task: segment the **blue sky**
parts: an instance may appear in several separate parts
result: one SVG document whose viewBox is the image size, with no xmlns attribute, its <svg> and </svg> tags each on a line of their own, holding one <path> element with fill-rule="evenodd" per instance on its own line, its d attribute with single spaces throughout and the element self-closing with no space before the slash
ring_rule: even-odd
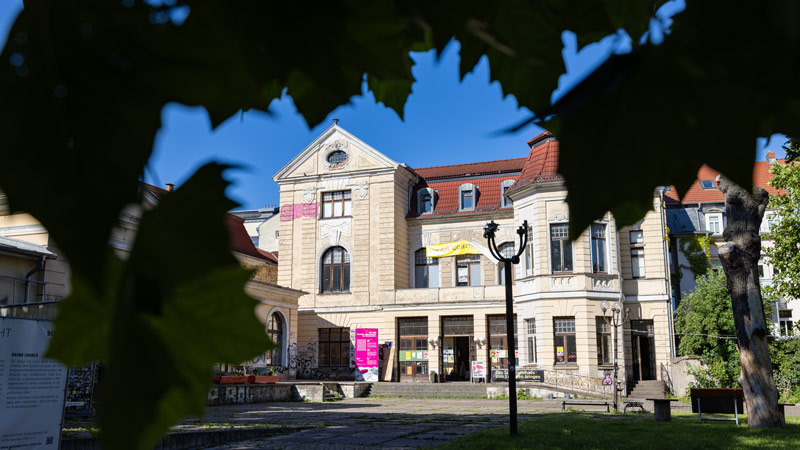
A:
<svg viewBox="0 0 800 450">
<path fill-rule="evenodd" d="M 401 120 L 396 113 L 375 102 L 374 96 L 366 90 L 332 112 L 326 120 L 310 129 L 295 107 L 289 95 L 273 101 L 270 107 L 271 115 L 255 111 L 235 115 L 213 131 L 204 108 L 191 108 L 178 104 L 167 104 L 162 111 L 162 127 L 154 143 L 154 153 L 145 176 L 148 182 L 161 186 L 168 181 L 180 185 L 202 164 L 212 159 L 244 166 L 242 170 L 229 171 L 228 176 L 235 184 L 228 193 L 245 208 L 257 208 L 278 203 L 278 187 L 271 177 L 332 123 L 333 118 L 340 118 L 340 125 L 367 143 L 396 161 L 419 167 L 521 157 L 528 155 L 527 141 L 543 130 L 533 124 L 515 133 L 496 133 L 530 116 L 529 110 L 519 107 L 514 96 L 504 95 L 499 83 L 490 83 L 488 62 L 485 57 L 462 81 L 458 78 L 459 44 L 452 41 L 437 61 L 432 52 L 412 54 L 416 82 L 405 106 L 405 120 Z M 630 48 L 630 39 L 623 32 L 578 50 L 574 35 L 566 31 L 563 38 L 566 73 L 561 77 L 555 99 L 596 67 L 613 51 L 623 52 Z M 7 33 L 22 5 L 20 0 L 0 1 L 0 44 L 4 44 Z M 760 139 L 756 147 L 756 160 L 764 159 L 768 148 L 782 155 L 783 135 L 776 135 L 767 146 L 767 139 Z M 668 27 L 669 16 L 682 9 L 682 1 L 663 6 L 659 14 Z M 663 36 L 660 26 L 654 22 L 650 37 L 656 42 Z"/>
</svg>

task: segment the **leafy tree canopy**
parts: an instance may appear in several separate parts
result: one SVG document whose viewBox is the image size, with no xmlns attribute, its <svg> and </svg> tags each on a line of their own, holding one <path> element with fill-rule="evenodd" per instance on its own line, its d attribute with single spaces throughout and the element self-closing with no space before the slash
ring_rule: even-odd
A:
<svg viewBox="0 0 800 450">
<path fill-rule="evenodd" d="M 769 172 L 774 176 L 769 183 L 772 187 L 781 190 L 781 193 L 770 197 L 770 208 L 774 208 L 775 215 L 770 225 L 770 229 L 766 238 L 770 241 L 770 245 L 764 245 L 764 251 L 769 263 L 774 267 L 771 285 L 764 288 L 768 295 L 774 298 L 800 298 L 800 161 L 793 161 L 786 164 L 773 164 Z"/>
<path fill-rule="evenodd" d="M 207 286 L 191 305 L 199 311 L 212 311 L 220 298 L 237 297 L 243 283 L 219 248 L 228 240 L 221 223 L 226 204 L 220 168 L 203 169 L 195 175 L 202 188 L 187 184 L 143 220 L 140 236 L 128 262 L 114 261 L 106 242 L 123 206 L 140 200 L 138 182 L 149 157 L 163 106 L 169 102 L 205 106 L 215 126 L 240 110 L 262 109 L 286 89 L 311 125 L 359 92 L 364 76 L 377 99 L 401 114 L 412 84 L 410 50 L 442 49 L 453 37 L 461 42 L 461 74 L 469 72 L 482 55 L 488 55 L 492 77 L 529 109 L 562 141 L 560 171 L 567 178 L 572 236 L 610 209 L 622 225 L 634 222 L 652 205 L 653 186 L 674 184 L 682 191 L 690 185 L 700 164 L 707 163 L 741 185 L 749 185 L 755 138 L 778 132 L 800 136 L 797 113 L 800 34 L 795 33 L 800 11 L 792 0 L 731 5 L 720 1 L 691 2 L 675 19 L 671 33 L 660 47 L 640 40 L 661 1 L 593 0 L 578 3 L 565 0 L 431 1 L 354 0 L 313 4 L 262 1 L 220 2 L 177 0 L 162 2 L 87 0 L 81 2 L 31 1 L 14 23 L 0 57 L 0 103 L 5 112 L 0 131 L 6 140 L 0 172 L 0 187 L 7 195 L 11 210 L 31 212 L 45 227 L 70 261 L 75 291 L 62 307 L 51 354 L 73 364 L 97 357 L 107 363 L 109 379 L 104 392 L 105 405 L 126 404 L 134 413 L 124 418 L 106 408 L 102 422 L 108 448 L 147 448 L 179 416 L 196 411 L 205 382 L 194 362 L 242 359 L 245 353 L 264 351 L 260 339 L 248 334 L 247 344 L 214 346 L 206 340 L 170 343 L 170 316 L 187 301 L 184 294 L 207 280 L 229 280 Z M 562 31 L 574 31 L 581 46 L 621 29 L 633 37 L 633 52 L 613 57 L 552 107 L 549 99 L 564 68 L 561 56 Z M 164 379 L 173 373 L 157 368 L 157 387 L 140 395 L 122 391 L 127 375 L 113 372 L 134 368 L 152 370 L 154 360 L 167 362 L 183 349 L 194 358 L 165 366 L 180 372 L 190 387 L 179 389 Z M 194 214 L 208 207 L 207 226 L 181 229 L 179 262 L 171 245 L 152 245 L 173 237 L 147 224 Z M 217 336 L 242 325 L 235 318 L 255 324 L 250 305 L 241 300 L 215 322 Z M 167 270 L 155 279 L 151 268 L 190 260 L 193 271 Z M 95 312 L 91 340 L 78 337 L 87 310 Z M 207 323 L 190 321 L 176 328 L 196 337 Z M 172 9 L 190 7 L 185 23 L 172 22 Z M 144 339 L 152 355 L 126 354 Z M 213 262 L 204 254 L 206 242 L 212 244 L 221 262 Z M 596 196 L 598 185 L 615 195 Z M 154 333 L 143 337 L 140 324 Z M 81 343 L 71 350 L 71 338 Z"/>
</svg>

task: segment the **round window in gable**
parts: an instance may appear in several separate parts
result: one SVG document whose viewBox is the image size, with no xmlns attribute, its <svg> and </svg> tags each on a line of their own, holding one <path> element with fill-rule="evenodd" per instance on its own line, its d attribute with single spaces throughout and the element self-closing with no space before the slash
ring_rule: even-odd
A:
<svg viewBox="0 0 800 450">
<path fill-rule="evenodd" d="M 346 152 L 341 150 L 337 150 L 330 153 L 327 157 L 327 162 L 333 167 L 338 167 L 344 164 L 348 160 L 348 156 Z"/>
</svg>

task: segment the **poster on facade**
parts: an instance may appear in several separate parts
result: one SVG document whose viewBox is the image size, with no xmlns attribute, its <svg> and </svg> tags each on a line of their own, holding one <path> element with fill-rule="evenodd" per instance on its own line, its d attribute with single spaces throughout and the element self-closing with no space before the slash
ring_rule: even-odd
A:
<svg viewBox="0 0 800 450">
<path fill-rule="evenodd" d="M 13 318 L 0 318 L 0 418 L 0 449 L 27 448 L 57 449 L 59 444 L 67 372 L 67 368 L 58 362 L 43 357 L 53 331 L 52 322 Z"/>
<path fill-rule="evenodd" d="M 355 333 L 355 355 L 356 377 L 356 381 L 378 381 L 379 369 L 379 358 L 378 329 L 374 328 L 356 328 Z"/>
<path fill-rule="evenodd" d="M 484 361 L 472 361 L 472 379 L 484 379 L 486 376 L 486 365 Z"/>
</svg>

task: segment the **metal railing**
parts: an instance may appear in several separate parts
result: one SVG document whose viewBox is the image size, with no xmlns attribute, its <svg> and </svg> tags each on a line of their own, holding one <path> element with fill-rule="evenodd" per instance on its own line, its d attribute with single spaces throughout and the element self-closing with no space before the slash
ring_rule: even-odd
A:
<svg viewBox="0 0 800 450">
<path fill-rule="evenodd" d="M 56 299 L 52 298 L 48 298 L 47 287 L 47 282 L 40 281 L 4 275 L 0 274 L 0 306 L 52 301 Z"/>
<path fill-rule="evenodd" d="M 609 396 L 613 395 L 613 387 L 609 384 L 604 384 L 604 379 L 600 378 L 578 375 L 562 371 L 550 370 L 544 370 L 544 381 L 542 384 L 570 390 L 594 395 Z"/>
<path fill-rule="evenodd" d="M 660 365 L 661 377 L 663 388 L 664 394 L 673 394 L 673 388 L 670 371 L 662 362 Z"/>
<path fill-rule="evenodd" d="M 25 303 L 9 305 L 0 305 L 0 317 L 23 318 L 41 320 L 54 320 L 57 314 L 57 305 L 58 301 L 43 302 Z"/>
</svg>

